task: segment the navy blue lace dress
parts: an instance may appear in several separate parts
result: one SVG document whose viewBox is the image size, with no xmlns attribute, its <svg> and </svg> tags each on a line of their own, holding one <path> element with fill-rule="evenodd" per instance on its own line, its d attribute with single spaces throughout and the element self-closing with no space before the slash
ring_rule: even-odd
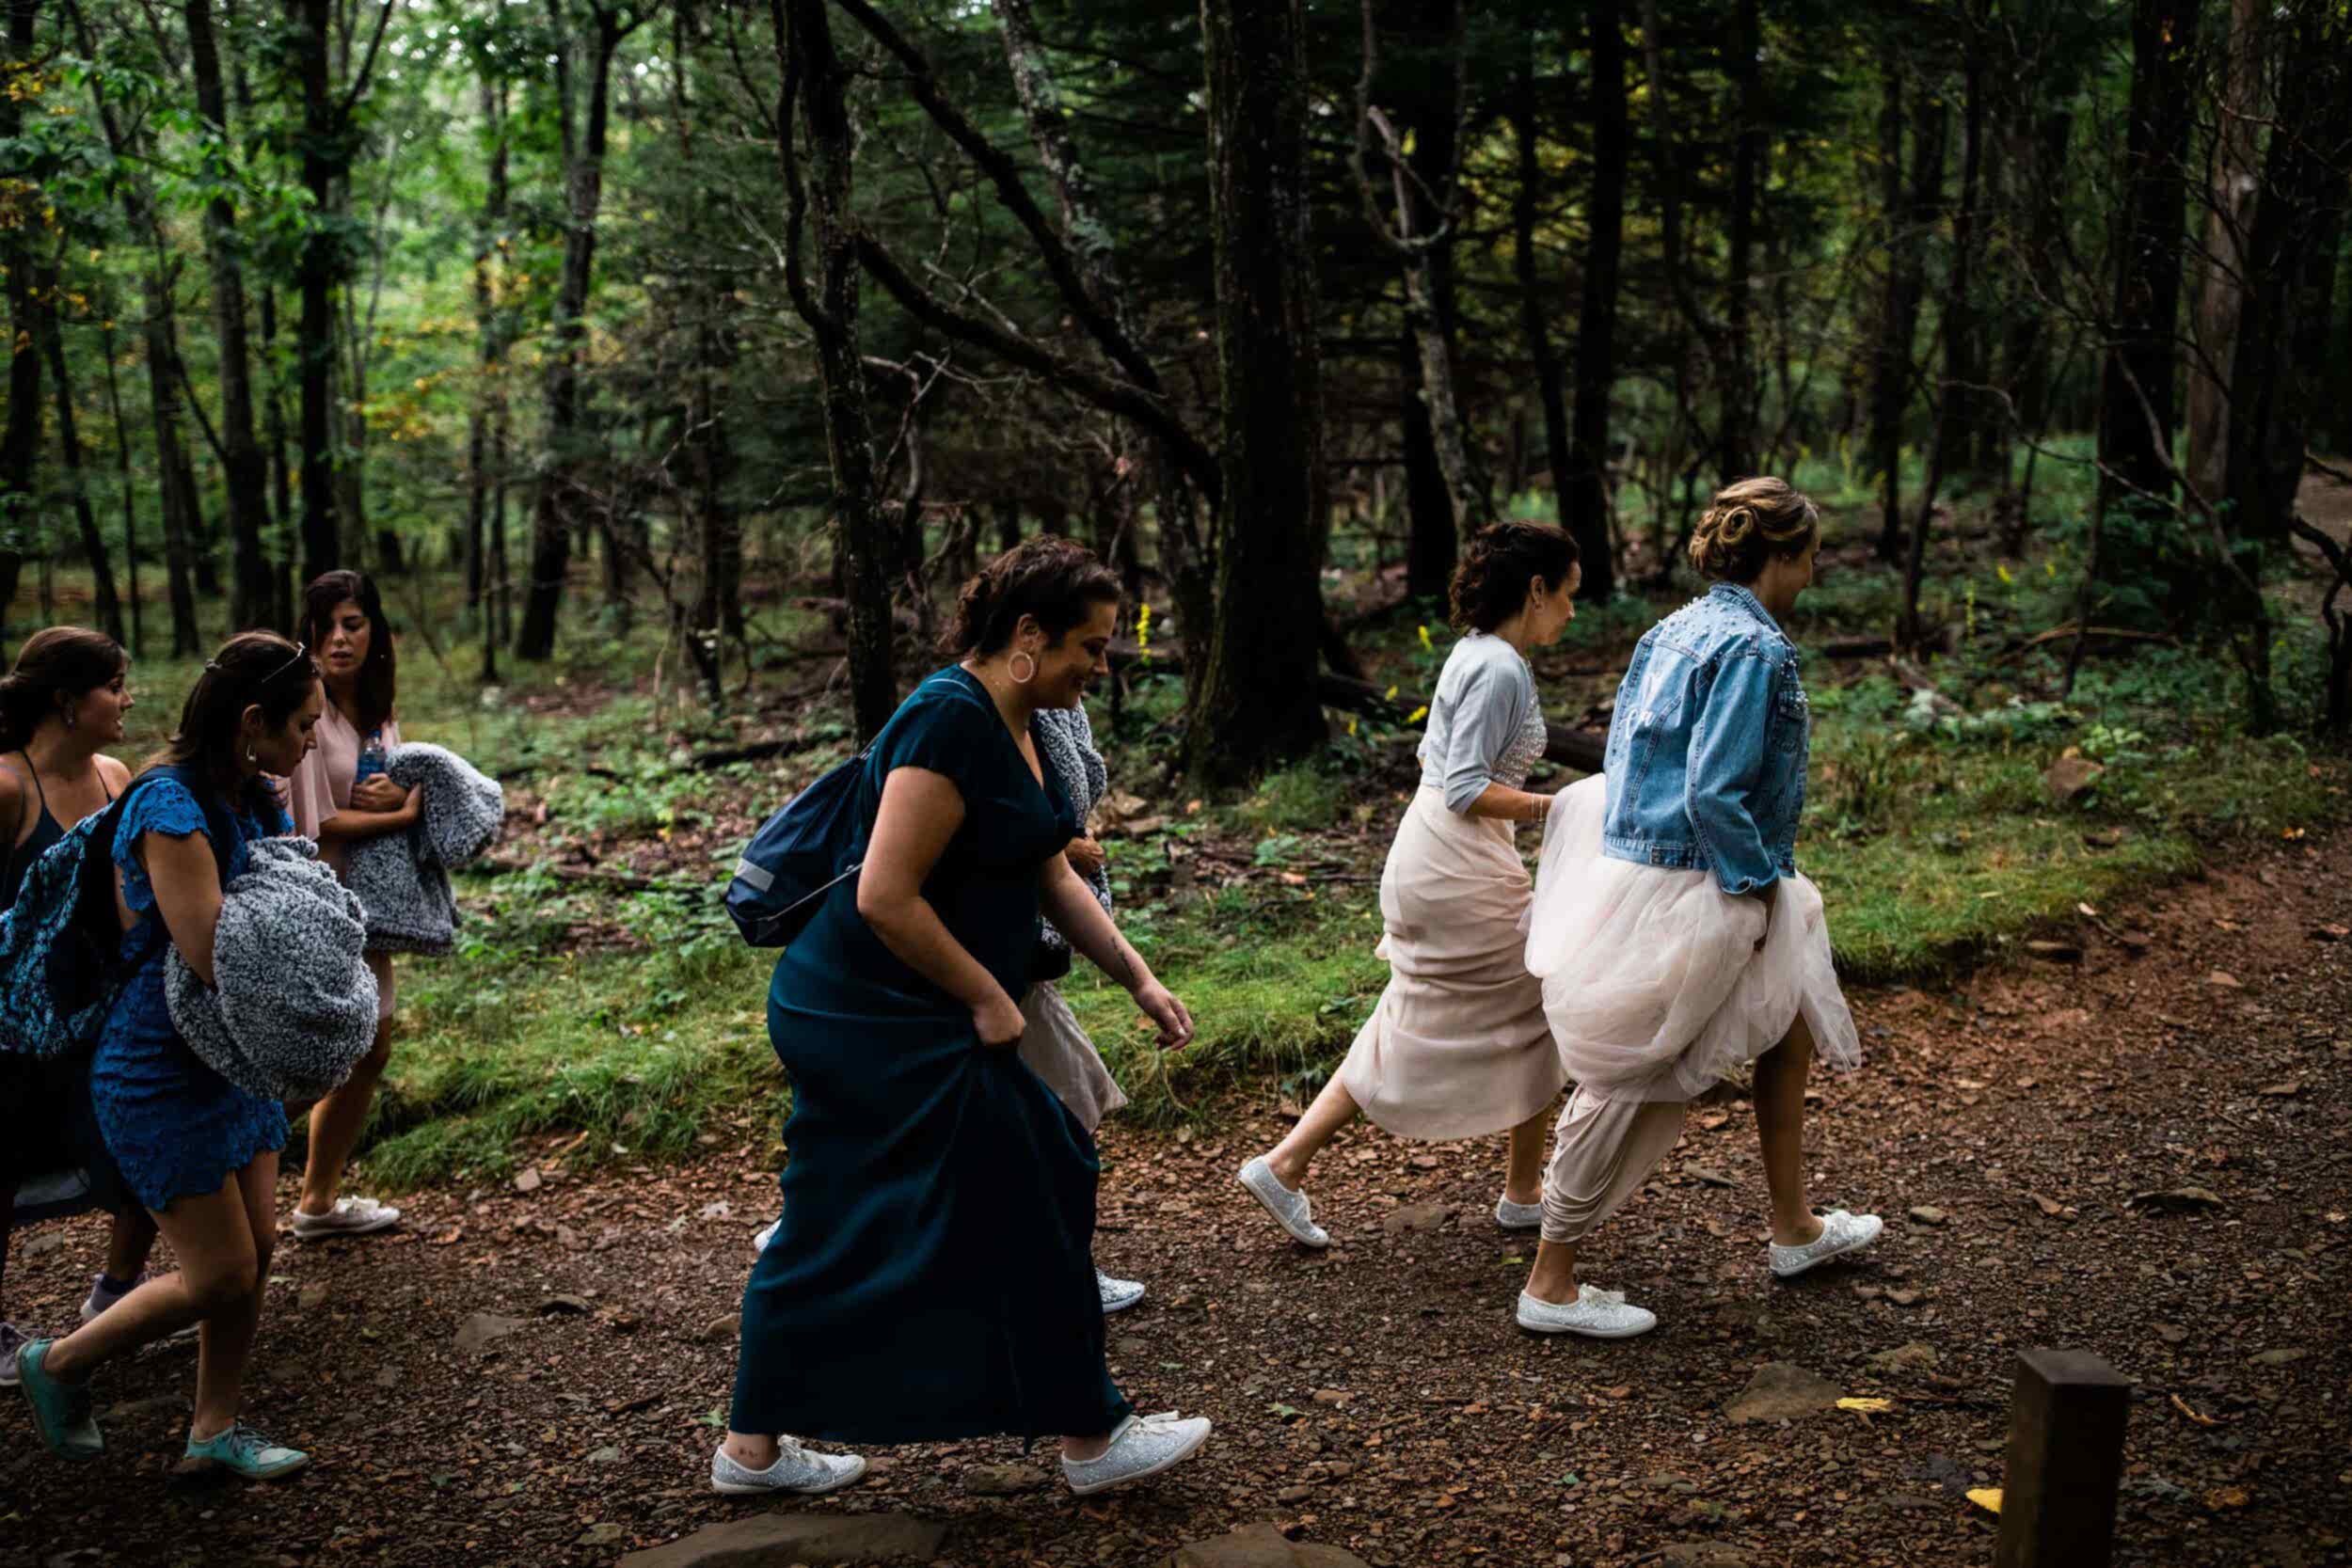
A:
<svg viewBox="0 0 2352 1568">
<path fill-rule="evenodd" d="M 165 961 L 169 940 L 150 881 L 135 852 L 141 835 L 152 832 L 174 837 L 211 836 L 203 811 L 190 790 L 175 776 L 144 784 L 129 802 L 113 846 L 126 904 L 140 918 L 123 937 L 122 962 L 129 977 L 106 1018 L 89 1069 L 91 1102 L 100 1131 L 132 1194 L 150 1211 L 164 1211 L 176 1196 L 212 1194 L 259 1154 L 283 1148 L 289 1128 L 282 1105 L 238 1089 L 195 1055 L 171 1024 L 165 996 Z M 237 837 L 227 853 L 230 878 L 245 871 L 249 842 L 293 832 L 282 807 L 254 800 L 230 816 Z"/>
</svg>

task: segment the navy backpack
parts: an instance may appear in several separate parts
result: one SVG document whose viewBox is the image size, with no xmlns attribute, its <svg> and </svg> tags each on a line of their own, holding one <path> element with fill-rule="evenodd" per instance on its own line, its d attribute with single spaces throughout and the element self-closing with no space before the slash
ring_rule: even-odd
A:
<svg viewBox="0 0 2352 1568">
<path fill-rule="evenodd" d="M 746 942 L 755 947 L 784 947 L 813 920 L 824 895 L 857 875 L 863 861 L 848 862 L 861 841 L 864 827 L 860 784 L 870 748 L 832 769 L 798 794 L 757 830 L 746 846 L 724 895 L 724 907 Z"/>
</svg>

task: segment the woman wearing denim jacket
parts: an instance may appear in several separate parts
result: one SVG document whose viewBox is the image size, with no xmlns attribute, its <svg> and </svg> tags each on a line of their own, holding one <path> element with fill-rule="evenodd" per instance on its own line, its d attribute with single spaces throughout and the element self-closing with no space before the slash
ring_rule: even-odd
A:
<svg viewBox="0 0 2352 1568">
<path fill-rule="evenodd" d="M 1803 1172 L 1803 1101 L 1813 1057 L 1848 1070 L 1861 1062 L 1855 1029 L 1835 974 L 1821 897 L 1793 861 L 1809 751 L 1809 712 L 1795 649 L 1779 624 L 1811 580 L 1820 531 L 1814 503 L 1780 479 L 1759 477 L 1721 491 L 1696 529 L 1690 554 L 1713 589 L 1652 629 L 1637 646 L 1617 695 L 1603 775 L 1571 786 L 1550 816 L 1531 916 L 1527 957 L 1575 1092 L 1559 1121 L 1543 1193 L 1542 1244 L 1517 1312 L 1523 1328 L 1627 1338 L 1655 1326 L 1653 1314 L 1579 1279 L 1576 1258 L 1581 1242 L 1639 1186 L 1679 1136 L 1686 1102 L 1750 1062 L 1772 1218 L 1768 1267 L 1785 1278 L 1877 1239 L 1877 1216 L 1812 1212 Z"/>
</svg>

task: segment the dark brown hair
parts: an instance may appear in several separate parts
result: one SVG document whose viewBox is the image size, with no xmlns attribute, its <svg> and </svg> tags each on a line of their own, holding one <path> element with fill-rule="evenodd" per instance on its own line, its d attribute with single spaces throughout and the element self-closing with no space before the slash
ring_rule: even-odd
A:
<svg viewBox="0 0 2352 1568">
<path fill-rule="evenodd" d="M 1527 519 L 1505 519 L 1483 527 L 1471 539 L 1456 567 L 1450 587 L 1450 619 L 1456 631 L 1492 631 L 1526 605 L 1531 580 L 1539 577 L 1555 591 L 1565 580 L 1580 559 L 1573 538 L 1558 527 Z"/>
<path fill-rule="evenodd" d="M 1063 538 L 1041 534 L 993 560 L 961 587 L 953 624 L 944 641 L 945 651 L 954 656 L 991 656 L 1009 644 L 1023 615 L 1034 617 L 1053 646 L 1058 646 L 1069 631 L 1088 620 L 1095 605 L 1121 603 L 1125 594 L 1118 576 L 1085 546 Z"/>
<path fill-rule="evenodd" d="M 1694 529 L 1689 551 L 1692 563 L 1707 578 L 1744 584 L 1756 581 L 1772 559 L 1798 557 L 1819 538 L 1819 512 L 1813 501 L 1777 476 L 1740 480 L 1718 492 Z"/>
<path fill-rule="evenodd" d="M 42 721 L 64 711 L 69 704 L 110 682 L 129 668 L 128 655 L 114 640 L 98 631 L 75 626 L 56 626 L 36 632 L 21 646 L 13 669 L 0 680 L 0 752 L 23 749 Z"/>
<path fill-rule="evenodd" d="M 368 575 L 353 570 L 335 570 L 321 575 L 306 587 L 300 635 L 315 657 L 327 642 L 338 607 L 346 602 L 356 602 L 371 625 L 370 647 L 356 681 L 356 727 L 362 735 L 381 725 L 393 716 L 396 697 L 396 659 L 392 626 L 385 615 L 377 588 Z"/>
<path fill-rule="evenodd" d="M 312 685 L 321 679 L 320 669 L 305 649 L 271 631 L 248 631 L 230 639 L 206 666 L 185 701 L 177 729 L 148 768 L 169 766 L 182 769 L 192 781 L 209 788 L 219 801 L 251 810 L 273 797 L 269 786 L 258 778 L 246 782 L 240 766 L 238 733 L 244 709 L 258 705 L 264 725 L 276 729 L 303 705 Z"/>
</svg>

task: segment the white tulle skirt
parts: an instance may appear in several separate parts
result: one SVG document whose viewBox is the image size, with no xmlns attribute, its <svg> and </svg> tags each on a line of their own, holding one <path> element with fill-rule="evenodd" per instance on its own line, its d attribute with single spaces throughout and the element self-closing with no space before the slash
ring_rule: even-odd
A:
<svg viewBox="0 0 2352 1568">
<path fill-rule="evenodd" d="M 1595 775 L 1562 792 L 1551 808 L 1529 916 L 1526 963 L 1542 988 L 1546 1013 L 1566 1076 L 1599 1099 L 1686 1101 L 1780 1043 L 1801 1017 L 1810 1029 L 1819 1060 L 1835 1070 L 1852 1070 L 1862 1062 L 1856 1029 L 1836 976 L 1822 900 L 1813 882 L 1798 875 L 1783 878 L 1769 916 L 1761 901 L 1724 895 L 1710 872 L 1664 868 L 1608 858 L 1601 851 L 1606 781 Z"/>
</svg>

